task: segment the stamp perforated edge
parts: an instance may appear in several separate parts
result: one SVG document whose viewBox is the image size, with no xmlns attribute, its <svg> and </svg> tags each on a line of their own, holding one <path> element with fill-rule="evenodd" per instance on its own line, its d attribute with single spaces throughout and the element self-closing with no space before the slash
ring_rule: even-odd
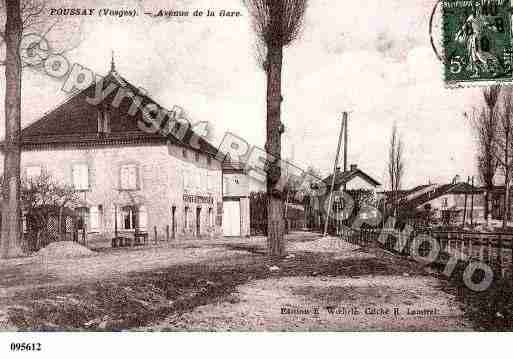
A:
<svg viewBox="0 0 513 359">
<path fill-rule="evenodd" d="M 512 70 L 511 78 L 507 79 L 503 78 L 494 80 L 480 80 L 474 81 L 470 80 L 466 81 L 449 81 L 446 79 L 445 62 L 445 15 L 444 11 L 445 8 L 444 3 L 448 0 L 440 0 L 439 4 L 440 3 L 442 19 L 441 29 L 442 39 L 441 43 L 442 45 L 442 64 L 441 68 L 443 81 L 445 89 L 477 88 L 475 87 L 487 87 L 499 84 L 509 85 L 513 84 L 513 72 Z M 509 8 L 512 9 L 512 16 L 509 17 L 510 25 L 510 36 L 512 43 L 512 50 L 513 48 L 513 19 L 512 21 L 513 13 L 512 0 L 504 0 L 509 4 Z"/>
</svg>

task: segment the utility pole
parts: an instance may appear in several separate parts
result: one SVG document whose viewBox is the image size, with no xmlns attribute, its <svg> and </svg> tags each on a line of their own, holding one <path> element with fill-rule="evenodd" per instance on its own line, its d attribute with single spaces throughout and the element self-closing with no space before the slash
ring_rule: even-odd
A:
<svg viewBox="0 0 513 359">
<path fill-rule="evenodd" d="M 465 191 L 464 198 L 464 208 L 463 219 L 462 226 L 464 229 L 466 221 L 467 207 L 467 200 L 468 196 L 467 191 Z M 470 184 L 470 176 L 468 176 L 466 184 Z"/>
<path fill-rule="evenodd" d="M 347 125 L 347 116 L 348 116 L 347 112 L 343 112 L 343 117 L 339 136 L 338 143 L 334 165 L 333 170 L 332 180 L 329 197 L 327 215 L 325 221 L 324 232 L 323 236 L 327 235 L 329 219 L 331 212 L 332 200 L 335 181 L 339 159 L 340 150 L 342 138 L 344 131 Z"/>
<path fill-rule="evenodd" d="M 470 218 L 470 223 L 472 227 L 473 225 L 473 218 L 474 200 L 474 176 L 472 176 L 471 181 L 472 188 L 471 201 Z"/>
<path fill-rule="evenodd" d="M 344 160 L 343 167 L 345 173 L 347 171 L 347 167 L 348 143 L 348 119 L 347 115 L 346 115 L 343 121 L 344 131 Z M 344 191 L 346 191 L 346 183 L 344 183 Z"/>
</svg>

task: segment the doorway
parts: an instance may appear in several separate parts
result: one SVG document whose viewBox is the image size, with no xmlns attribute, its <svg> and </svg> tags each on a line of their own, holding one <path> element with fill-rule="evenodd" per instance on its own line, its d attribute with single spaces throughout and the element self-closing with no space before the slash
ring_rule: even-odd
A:
<svg viewBox="0 0 513 359">
<path fill-rule="evenodd" d="M 201 207 L 197 207 L 196 212 L 196 236 L 199 237 L 200 237 L 200 227 L 201 211 Z"/>
<path fill-rule="evenodd" d="M 175 239 L 176 227 L 176 208 L 174 205 L 172 208 L 172 219 L 171 223 L 172 233 L 172 239 Z"/>
<path fill-rule="evenodd" d="M 240 217 L 241 219 L 240 212 L 240 201 L 236 200 L 232 200 L 228 201 L 224 201 L 223 204 L 223 224 L 222 222 L 223 232 L 224 236 L 240 236 L 241 230 Z"/>
</svg>

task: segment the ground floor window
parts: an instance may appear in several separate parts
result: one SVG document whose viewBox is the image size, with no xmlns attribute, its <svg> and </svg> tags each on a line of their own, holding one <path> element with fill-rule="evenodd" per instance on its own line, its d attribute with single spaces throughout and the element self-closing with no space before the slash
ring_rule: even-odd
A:
<svg viewBox="0 0 513 359">
<path fill-rule="evenodd" d="M 121 208 L 121 221 L 122 229 L 129 230 L 133 230 L 136 228 L 138 219 L 138 212 L 136 207 L 134 206 L 126 206 Z"/>
<path fill-rule="evenodd" d="M 213 227 L 214 225 L 213 213 L 213 209 L 211 208 L 209 208 L 208 211 L 208 223 L 210 227 Z"/>
<path fill-rule="evenodd" d="M 184 214 L 184 228 L 189 228 L 189 223 L 188 219 L 189 215 L 189 207 L 185 207 Z"/>
</svg>

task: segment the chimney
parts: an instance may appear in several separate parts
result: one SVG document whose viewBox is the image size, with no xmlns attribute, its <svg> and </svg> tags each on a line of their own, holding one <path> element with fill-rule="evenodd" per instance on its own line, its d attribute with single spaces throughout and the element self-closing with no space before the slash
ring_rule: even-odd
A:
<svg viewBox="0 0 513 359">
<path fill-rule="evenodd" d="M 357 169 L 357 165 L 355 164 L 351 164 L 350 166 L 350 170 L 353 171 Z"/>
</svg>

